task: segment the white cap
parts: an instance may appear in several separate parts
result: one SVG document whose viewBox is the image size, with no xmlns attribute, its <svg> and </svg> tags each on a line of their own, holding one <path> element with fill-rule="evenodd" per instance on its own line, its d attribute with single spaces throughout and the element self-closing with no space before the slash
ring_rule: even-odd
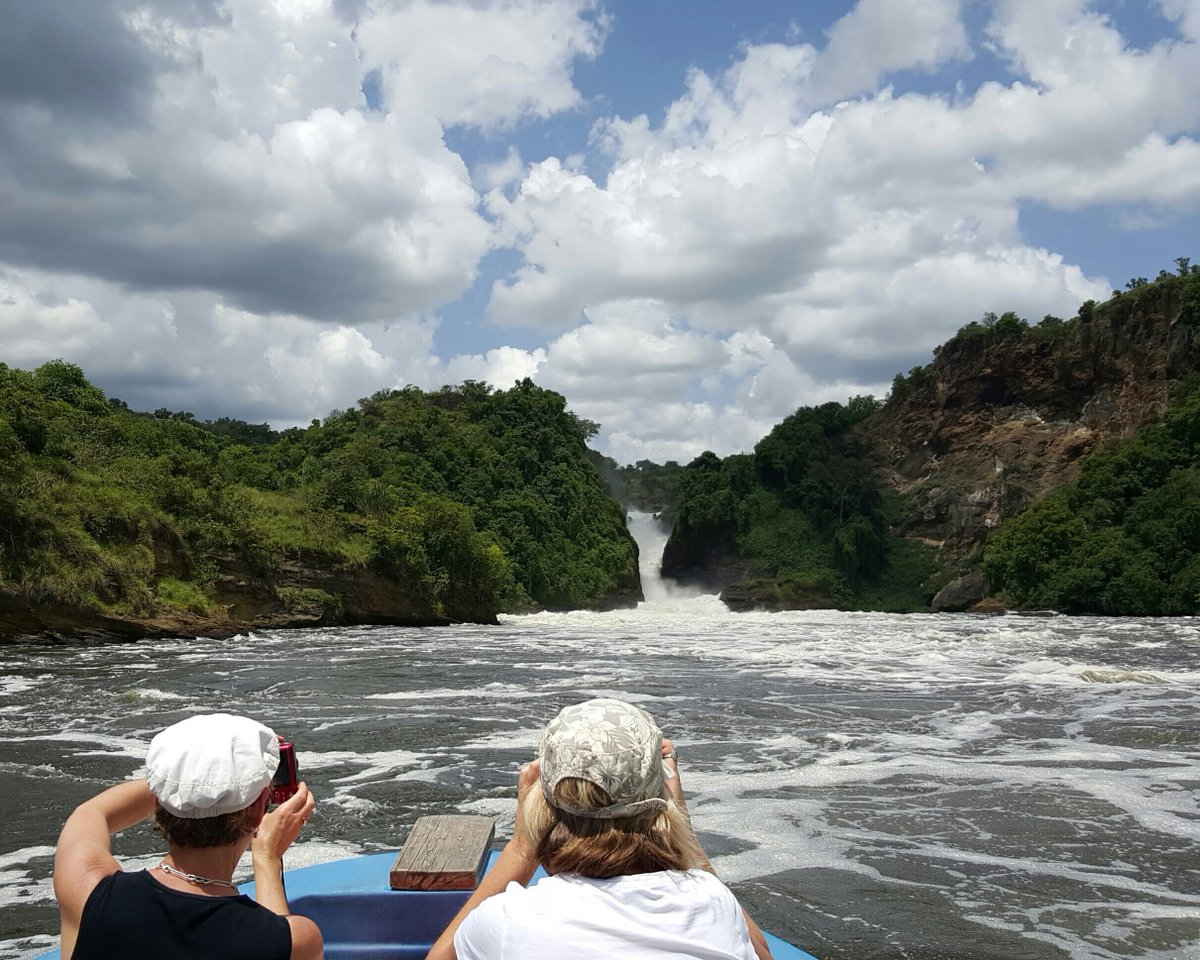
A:
<svg viewBox="0 0 1200 960">
<path fill-rule="evenodd" d="M 253 803 L 269 785 L 279 764 L 278 738 L 270 729 L 251 719 L 227 714 L 211 714 L 191 717 L 163 730 L 152 740 L 146 760 L 148 786 L 164 809 L 178 817 L 196 819 L 218 816 L 245 809 Z"/>
</svg>

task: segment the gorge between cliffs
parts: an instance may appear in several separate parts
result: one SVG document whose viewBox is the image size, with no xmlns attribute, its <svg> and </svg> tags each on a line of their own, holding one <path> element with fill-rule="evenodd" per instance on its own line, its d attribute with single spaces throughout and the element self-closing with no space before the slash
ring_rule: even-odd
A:
<svg viewBox="0 0 1200 960">
<path fill-rule="evenodd" d="M 308 427 L 280 431 L 236 420 L 200 421 L 187 412 L 135 412 L 90 384 L 81 368 L 58 360 L 30 372 L 0 366 L 0 638 L 7 642 L 126 639 L 180 635 L 231 636 L 251 629 L 368 624 L 404 626 L 494 622 L 501 613 L 627 608 L 644 600 L 639 571 L 659 558 L 640 556 L 625 522 L 628 509 L 657 514 L 670 530 L 660 565 L 667 582 L 719 594 L 732 610 L 834 609 L 897 612 L 1027 609 L 1114 615 L 1174 615 L 1200 612 L 1200 349 L 1200 272 L 1181 257 L 1179 272 L 1137 285 L 1066 320 L 1049 316 L 1034 325 L 1010 312 L 967 324 L 924 365 L 897 376 L 885 401 L 865 396 L 796 410 L 745 453 L 722 457 L 706 452 L 690 463 L 619 465 L 588 447 L 599 426 L 570 412 L 562 396 L 525 380 L 504 391 L 473 381 L 435 391 L 383 390 Z"/>
</svg>

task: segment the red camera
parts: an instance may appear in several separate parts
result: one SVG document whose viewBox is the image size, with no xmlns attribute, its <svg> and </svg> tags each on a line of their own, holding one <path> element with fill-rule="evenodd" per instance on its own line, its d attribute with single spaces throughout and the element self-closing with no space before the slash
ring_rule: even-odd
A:
<svg viewBox="0 0 1200 960">
<path fill-rule="evenodd" d="M 287 741 L 280 740 L 278 745 L 280 757 L 279 765 L 273 777 L 269 803 L 279 804 L 289 799 L 297 792 L 299 783 L 297 763 L 293 744 Z"/>
</svg>

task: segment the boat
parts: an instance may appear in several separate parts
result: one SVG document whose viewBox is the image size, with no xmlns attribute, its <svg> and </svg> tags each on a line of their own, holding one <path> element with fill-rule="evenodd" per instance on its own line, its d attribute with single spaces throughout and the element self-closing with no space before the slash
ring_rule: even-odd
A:
<svg viewBox="0 0 1200 960">
<path fill-rule="evenodd" d="M 285 885 L 292 912 L 312 918 L 323 932 L 326 960 L 422 960 L 435 938 L 444 930 L 470 895 L 470 891 L 438 890 L 390 890 L 389 873 L 398 853 L 390 852 L 360 855 L 286 871 Z M 809 953 L 767 932 L 766 936 L 776 960 L 816 960 Z M 58 949 L 39 956 L 36 960 L 61 960 Z M 253 896 L 254 882 L 240 884 L 240 892 Z M 534 883 L 546 875 L 540 868 L 533 878 Z M 488 869 L 500 854 L 492 852 Z"/>
</svg>

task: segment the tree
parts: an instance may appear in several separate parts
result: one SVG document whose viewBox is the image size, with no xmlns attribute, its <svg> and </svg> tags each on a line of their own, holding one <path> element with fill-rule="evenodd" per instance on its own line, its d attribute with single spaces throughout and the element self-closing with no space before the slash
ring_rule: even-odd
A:
<svg viewBox="0 0 1200 960">
<path fill-rule="evenodd" d="M 1028 322 L 1012 311 L 1007 311 L 998 318 L 993 326 L 993 331 L 996 336 L 1003 338 L 1018 336 L 1030 328 Z"/>
</svg>

